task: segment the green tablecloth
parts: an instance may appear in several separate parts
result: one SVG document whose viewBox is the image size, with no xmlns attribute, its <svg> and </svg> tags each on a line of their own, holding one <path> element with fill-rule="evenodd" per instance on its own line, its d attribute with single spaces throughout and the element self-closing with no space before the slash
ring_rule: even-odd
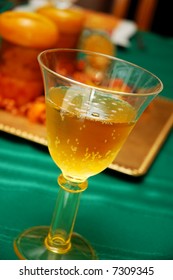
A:
<svg viewBox="0 0 173 280">
<path fill-rule="evenodd" d="M 140 178 L 133 178 L 108 169 L 96 176 L 89 179 L 89 188 L 83 193 L 75 226 L 75 230 L 86 237 L 95 248 L 100 259 L 173 259 L 173 160 L 173 134 L 171 131 L 160 152 L 146 175 Z M 46 147 L 0 132 L 0 259 L 17 259 L 13 249 L 13 241 L 17 234 L 29 227 L 39 225 L 50 225 L 52 214 L 55 204 L 58 188 L 56 180 L 60 172 L 51 159 Z M 149 33 L 141 33 L 145 49 L 139 49 L 137 43 L 137 35 L 132 38 L 130 48 L 123 50 L 118 49 L 117 53 L 118 57 L 128 60 L 150 70 L 161 78 L 164 84 L 162 95 L 169 98 L 173 98 L 173 39 L 165 38 Z"/>
</svg>

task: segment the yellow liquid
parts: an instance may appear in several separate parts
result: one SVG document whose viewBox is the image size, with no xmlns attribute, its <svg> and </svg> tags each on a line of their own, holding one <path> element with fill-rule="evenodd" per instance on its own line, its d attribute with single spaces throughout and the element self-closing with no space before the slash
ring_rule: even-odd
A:
<svg viewBox="0 0 173 280">
<path fill-rule="evenodd" d="M 115 158 L 122 145 L 135 124 L 135 120 L 136 112 L 129 104 L 121 100 L 119 100 L 108 97 L 104 94 L 101 96 L 88 91 L 81 93 L 77 93 L 75 89 L 59 88 L 51 88 L 48 94 L 46 102 L 47 122 L 47 130 L 49 151 L 53 159 L 62 171 L 65 178 L 78 182 L 86 180 L 89 177 L 99 173 L 107 167 Z"/>
</svg>

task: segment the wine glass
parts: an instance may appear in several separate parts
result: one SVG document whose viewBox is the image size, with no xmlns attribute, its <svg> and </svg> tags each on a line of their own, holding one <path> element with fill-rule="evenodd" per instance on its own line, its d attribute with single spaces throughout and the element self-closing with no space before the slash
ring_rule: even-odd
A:
<svg viewBox="0 0 173 280">
<path fill-rule="evenodd" d="M 103 171 L 115 158 L 133 127 L 144 110 L 163 88 L 162 82 L 154 75 L 141 67 L 114 57 L 88 51 L 68 49 L 52 49 L 46 50 L 39 54 L 38 59 L 43 77 L 45 92 L 46 111 L 48 148 L 51 156 L 57 166 L 61 169 L 62 173 L 58 178 L 59 190 L 57 201 L 51 225 L 48 227 L 41 226 L 30 228 L 17 237 L 14 243 L 14 248 L 17 255 L 22 259 L 54 259 L 58 260 L 71 259 L 97 259 L 97 255 L 87 240 L 78 234 L 73 232 L 75 221 L 82 192 L 88 188 L 87 179 Z"/>
</svg>

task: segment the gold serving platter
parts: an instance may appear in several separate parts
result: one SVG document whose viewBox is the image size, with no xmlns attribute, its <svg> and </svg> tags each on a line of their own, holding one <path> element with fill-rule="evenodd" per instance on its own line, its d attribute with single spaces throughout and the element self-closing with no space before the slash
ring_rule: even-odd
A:
<svg viewBox="0 0 173 280">
<path fill-rule="evenodd" d="M 148 170 L 165 140 L 172 127 L 173 123 L 173 101 L 164 98 L 158 97 L 151 103 L 142 116 L 129 136 L 126 142 L 116 158 L 109 167 L 110 169 L 124 173 L 133 176 L 140 176 L 145 174 Z M 46 130 L 45 126 L 40 124 L 32 123 L 25 118 L 20 116 L 15 116 L 7 112 L 0 110 L 0 130 L 26 139 L 43 145 L 47 145 L 46 134 Z"/>
</svg>

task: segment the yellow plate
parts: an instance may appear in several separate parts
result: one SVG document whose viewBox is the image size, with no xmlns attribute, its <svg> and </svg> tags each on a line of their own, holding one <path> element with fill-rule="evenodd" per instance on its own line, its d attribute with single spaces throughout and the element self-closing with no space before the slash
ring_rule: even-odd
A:
<svg viewBox="0 0 173 280">
<path fill-rule="evenodd" d="M 124 173 L 133 176 L 140 176 L 145 174 L 149 168 L 167 136 L 173 124 L 173 101 L 163 98 L 157 97 L 152 103 L 146 110 L 129 136 L 126 142 L 116 158 L 109 167 L 110 169 Z M 11 115 L 11 114 L 0 109 L 0 130 L 35 142 L 43 145 L 47 145 L 46 136 L 46 130 L 45 126 L 29 122 L 26 118 L 18 116 Z"/>
</svg>

